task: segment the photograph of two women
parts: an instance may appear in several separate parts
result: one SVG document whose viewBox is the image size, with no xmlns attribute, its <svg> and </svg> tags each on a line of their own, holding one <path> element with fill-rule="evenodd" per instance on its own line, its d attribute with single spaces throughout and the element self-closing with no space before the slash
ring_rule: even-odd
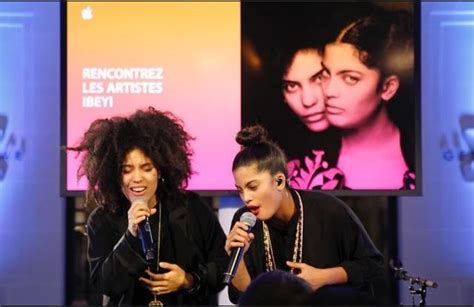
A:
<svg viewBox="0 0 474 307">
<path fill-rule="evenodd" d="M 415 191 L 421 183 L 418 175 L 420 134 L 419 129 L 419 73 L 417 58 L 418 9 L 413 2 L 403 2 L 345 3 L 278 3 L 262 5 L 258 3 L 241 3 L 242 48 L 242 125 L 259 124 L 267 128 L 272 139 L 278 143 L 288 156 L 289 175 L 292 186 L 300 189 L 386 191 Z"/>
</svg>

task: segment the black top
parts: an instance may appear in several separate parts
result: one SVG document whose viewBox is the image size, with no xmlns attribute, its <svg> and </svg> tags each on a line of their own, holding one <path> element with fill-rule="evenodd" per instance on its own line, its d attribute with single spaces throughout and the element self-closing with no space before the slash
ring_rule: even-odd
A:
<svg viewBox="0 0 474 307">
<path fill-rule="evenodd" d="M 280 220 L 275 219 L 271 219 L 267 221 L 267 225 L 269 229 L 270 234 L 274 253 L 276 268 L 282 270 L 289 271 L 290 269 L 286 264 L 286 260 L 292 261 L 294 252 L 294 247 L 297 224 L 299 216 L 299 206 L 297 205 L 294 213 L 290 220 L 286 223 Z M 283 252 L 276 252 L 278 251 L 285 251 Z"/>
<path fill-rule="evenodd" d="M 303 241 L 303 262 L 317 268 L 330 268 L 340 266 L 347 272 L 349 285 L 356 288 L 369 289 L 371 283 L 383 270 L 383 256 L 374 245 L 360 221 L 351 209 L 343 202 L 335 197 L 314 191 L 298 191 L 302 199 L 304 212 Z M 295 214 L 286 225 L 280 221 L 270 219 L 267 223 L 269 228 L 277 269 L 289 270 L 285 263 L 286 260 L 292 261 L 296 228 L 299 211 L 295 210 Z M 263 238 L 263 229 L 261 220 L 257 222 L 253 230 L 255 237 L 244 258 L 251 279 L 266 271 Z M 229 286 L 229 299 L 236 304 L 241 293 L 234 286 Z M 242 207 L 235 213 L 232 224 L 239 220 L 241 215 L 248 210 Z M 290 192 L 298 209 L 298 199 L 294 191 Z"/>
<path fill-rule="evenodd" d="M 345 175 L 337 166 L 338 161 L 342 145 L 339 135 L 335 134 L 331 128 L 331 133 L 323 133 L 321 139 L 323 144 L 318 147 L 307 150 L 300 155 L 290 159 L 288 163 L 289 177 L 291 185 L 299 189 L 316 190 L 332 190 L 345 189 L 350 190 L 345 183 Z M 415 145 L 413 131 L 414 130 L 400 129 L 400 146 L 404 159 L 409 169 L 405 171 L 402 181 L 398 189 L 401 190 L 415 190 L 416 186 L 416 171 L 415 167 L 416 163 Z"/>
<path fill-rule="evenodd" d="M 185 271 L 194 275 L 197 288 L 191 293 L 184 290 L 157 297 L 166 304 L 210 304 L 212 295 L 223 289 L 222 279 L 228 260 L 224 247 L 226 238 L 216 216 L 197 194 L 191 193 L 185 193 L 180 201 L 162 201 L 158 207 L 162 211 L 162 231 L 160 261 L 174 263 L 180 266 Z M 118 305 L 147 305 L 152 298 L 151 292 L 138 281 L 140 276 L 146 277 L 145 271 L 148 266 L 141 248 L 139 239 L 132 236 L 127 229 L 128 222 L 127 211 L 115 214 L 106 211 L 102 208 L 96 208 L 88 218 L 88 256 L 91 272 L 91 282 L 99 291 L 111 300 L 107 304 Z M 158 228 L 158 212 L 149 218 L 156 248 Z"/>
</svg>

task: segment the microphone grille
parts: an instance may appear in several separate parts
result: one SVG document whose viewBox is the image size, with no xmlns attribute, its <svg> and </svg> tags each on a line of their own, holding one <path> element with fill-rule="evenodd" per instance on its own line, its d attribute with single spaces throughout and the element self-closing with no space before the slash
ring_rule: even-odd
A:
<svg viewBox="0 0 474 307">
<path fill-rule="evenodd" d="M 131 204 L 138 202 L 139 203 L 147 205 L 148 202 L 147 201 L 143 196 L 131 196 L 130 198 Z"/>
<path fill-rule="evenodd" d="M 246 212 L 242 214 L 240 218 L 240 222 L 244 223 L 249 226 L 253 228 L 256 222 L 256 216 L 250 212 Z"/>
</svg>

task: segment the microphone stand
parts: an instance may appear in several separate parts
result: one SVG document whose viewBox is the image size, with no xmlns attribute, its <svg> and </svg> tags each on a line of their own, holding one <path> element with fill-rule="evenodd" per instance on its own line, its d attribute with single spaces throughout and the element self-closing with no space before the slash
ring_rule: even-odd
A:
<svg viewBox="0 0 474 307">
<path fill-rule="evenodd" d="M 426 285 L 422 284 L 420 288 L 416 289 L 415 290 L 414 283 L 412 280 L 409 290 L 413 297 L 413 302 L 414 300 L 414 296 L 416 295 L 420 295 L 419 307 L 420 306 L 425 306 L 426 302 L 426 293 L 427 293 L 426 289 Z"/>
<path fill-rule="evenodd" d="M 409 281 L 410 285 L 409 290 L 412 295 L 413 301 L 412 305 L 415 306 L 414 301 L 416 295 L 420 296 L 419 306 L 425 306 L 426 304 L 427 287 L 436 288 L 439 286 L 436 282 L 418 277 L 409 276 L 406 270 L 404 270 L 401 266 L 399 267 L 393 266 L 393 261 L 390 261 L 390 267 L 394 270 L 395 278 L 399 280 Z M 415 285 L 419 286 L 417 289 Z"/>
</svg>

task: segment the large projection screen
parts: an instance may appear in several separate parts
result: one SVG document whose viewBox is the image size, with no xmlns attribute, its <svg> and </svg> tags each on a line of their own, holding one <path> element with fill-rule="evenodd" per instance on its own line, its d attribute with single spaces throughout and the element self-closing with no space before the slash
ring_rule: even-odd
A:
<svg viewBox="0 0 474 307">
<path fill-rule="evenodd" d="M 294 188 L 309 190 L 323 190 L 336 195 L 421 195 L 420 66 L 420 12 L 419 3 L 403 1 L 370 1 L 358 2 L 319 1 L 294 3 L 226 2 L 70 2 L 63 4 L 62 87 L 62 145 L 75 146 L 94 119 L 127 115 L 150 106 L 163 111 L 170 111 L 183 120 L 185 128 L 195 139 L 190 143 L 193 150 L 192 165 L 194 172 L 187 189 L 210 194 L 235 191 L 231 168 L 233 158 L 239 149 L 234 137 L 241 127 L 259 123 L 268 130 L 270 138 L 282 148 L 288 157 L 289 181 Z M 385 150 L 385 146 L 376 146 L 375 150 L 358 145 L 354 151 L 344 148 L 345 136 L 360 128 L 339 123 L 344 117 L 340 104 L 335 109 L 326 86 L 321 85 L 326 110 L 319 114 L 299 114 L 294 104 L 303 100 L 290 100 L 284 94 L 282 72 L 288 71 L 292 51 L 320 46 L 323 59 L 312 64 L 332 66 L 325 57 L 326 47 L 349 24 L 381 10 L 388 12 L 405 12 L 402 34 L 412 43 L 394 58 L 393 65 L 404 70 L 399 76 L 399 87 L 394 96 L 381 104 L 387 105 L 387 113 L 399 139 L 393 151 Z M 69 151 L 62 156 L 62 192 L 66 195 L 81 195 L 88 185 L 85 178 L 78 180 L 77 172 L 81 157 Z M 305 115 L 314 123 L 324 113 L 329 123 L 325 130 L 315 131 L 305 123 Z M 382 140 L 385 134 L 374 134 L 374 140 Z M 296 83 L 286 83 L 296 89 Z"/>
<path fill-rule="evenodd" d="M 195 139 L 190 143 L 193 150 L 192 166 L 195 173 L 189 181 L 188 189 L 199 191 L 225 191 L 234 189 L 231 167 L 232 158 L 239 149 L 233 138 L 240 128 L 240 4 L 233 2 L 200 3 L 158 2 L 68 2 L 66 10 L 66 66 L 66 143 L 69 147 L 75 145 L 89 126 L 95 119 L 127 115 L 150 106 L 163 111 L 170 111 L 184 122 L 184 127 Z M 67 194 L 84 191 L 87 187 L 86 179 L 77 180 L 77 171 L 81 156 L 77 157 L 75 152 L 68 152 L 65 163 L 65 179 L 63 192 Z"/>
</svg>

